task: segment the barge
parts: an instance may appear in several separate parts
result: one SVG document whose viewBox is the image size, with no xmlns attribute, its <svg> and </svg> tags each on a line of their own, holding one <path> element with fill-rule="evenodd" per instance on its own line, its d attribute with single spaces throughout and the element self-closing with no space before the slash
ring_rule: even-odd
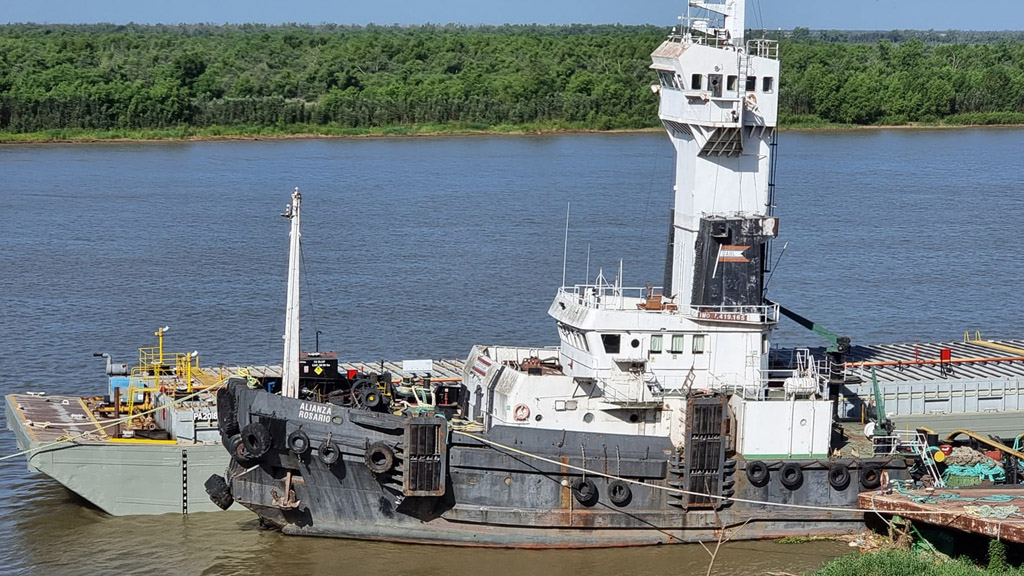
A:
<svg viewBox="0 0 1024 576">
<path fill-rule="evenodd" d="M 139 361 L 133 366 L 114 363 L 107 354 L 96 354 L 106 359 L 108 387 L 104 395 L 84 396 L 50 395 L 39 391 L 6 395 L 5 404 L 7 428 L 15 434 L 18 448 L 25 455 L 29 471 L 49 477 L 103 511 L 115 516 L 189 513 L 221 511 L 208 497 L 204 484 L 211 475 L 223 471 L 230 461 L 218 427 L 217 390 L 229 382 L 273 390 L 282 376 L 282 365 L 200 367 L 197 354 L 169 352 L 162 349 L 165 327 L 157 330 L 158 346 L 139 348 Z M 338 361 L 333 353 L 302 353 L 298 363 L 304 385 L 338 378 L 340 374 L 368 370 L 368 366 L 389 371 L 397 378 L 412 377 L 399 362 L 354 363 Z M 461 360 L 430 362 L 432 371 L 439 379 L 454 378 L 461 374 Z"/>
</svg>

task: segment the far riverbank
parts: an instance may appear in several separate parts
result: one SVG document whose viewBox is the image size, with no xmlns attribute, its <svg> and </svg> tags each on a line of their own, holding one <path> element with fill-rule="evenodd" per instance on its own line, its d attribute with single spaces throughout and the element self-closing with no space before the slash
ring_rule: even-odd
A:
<svg viewBox="0 0 1024 576">
<path fill-rule="evenodd" d="M 535 135 L 589 133 L 611 134 L 616 133 L 646 133 L 663 131 L 661 126 L 642 127 L 627 129 L 603 129 L 563 123 L 502 125 L 491 126 L 472 124 L 429 124 L 360 128 L 314 125 L 258 126 L 223 126 L 201 127 L 183 126 L 163 129 L 111 130 L 58 129 L 26 133 L 14 133 L 0 132 L 0 144 L 136 142 L 271 140 L 342 138 L 434 137 L 443 136 L 512 135 Z M 980 121 L 975 123 L 920 123 L 896 125 L 869 125 L 837 124 L 821 122 L 801 122 L 781 125 L 781 131 L 818 132 L 893 129 L 907 130 L 922 129 L 955 129 L 985 127 L 1003 128 L 1024 126 L 1024 122 L 998 123 Z"/>
</svg>

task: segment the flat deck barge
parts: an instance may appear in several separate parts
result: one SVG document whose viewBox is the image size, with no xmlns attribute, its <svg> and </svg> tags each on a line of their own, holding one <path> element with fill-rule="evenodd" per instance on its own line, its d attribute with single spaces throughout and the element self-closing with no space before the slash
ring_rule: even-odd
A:
<svg viewBox="0 0 1024 576">
<path fill-rule="evenodd" d="M 940 489 L 930 493 L 924 491 L 896 492 L 885 494 L 878 492 L 863 492 L 858 497 L 859 507 L 876 512 L 887 517 L 898 515 L 907 519 L 944 528 L 949 528 L 1015 543 L 1024 543 L 1024 518 L 1020 511 L 1024 506 L 1024 488 L 1001 486 L 989 488 L 973 488 L 961 490 Z"/>
</svg>

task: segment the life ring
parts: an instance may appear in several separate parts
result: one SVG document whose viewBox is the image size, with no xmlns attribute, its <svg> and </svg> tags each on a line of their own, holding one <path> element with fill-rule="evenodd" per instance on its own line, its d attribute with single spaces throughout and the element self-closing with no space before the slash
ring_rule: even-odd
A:
<svg viewBox="0 0 1024 576">
<path fill-rule="evenodd" d="M 846 489 L 849 485 L 851 477 L 847 466 L 841 463 L 837 463 L 833 467 L 829 469 L 828 476 L 829 485 L 834 489 L 841 491 Z"/>
<path fill-rule="evenodd" d="M 528 420 L 530 415 L 530 411 L 529 407 L 525 404 L 519 404 L 514 407 L 513 412 L 513 416 L 516 421 L 522 422 Z"/>
<path fill-rule="evenodd" d="M 770 476 L 769 467 L 762 461 L 753 461 L 748 463 L 746 469 L 747 477 L 751 484 L 757 487 L 763 487 L 768 483 Z"/>
<path fill-rule="evenodd" d="M 234 501 L 226 481 L 222 476 L 214 474 L 208 478 L 204 484 L 204 488 L 210 499 L 219 509 L 226 510 L 231 507 Z"/>
<path fill-rule="evenodd" d="M 877 489 L 881 484 L 882 477 L 881 474 L 881 467 L 877 464 L 870 463 L 863 466 L 860 470 L 859 479 L 862 486 L 866 489 L 870 490 Z"/>
<path fill-rule="evenodd" d="M 389 445 L 383 442 L 374 442 L 367 447 L 364 457 L 364 462 L 368 469 L 375 474 L 382 474 L 391 470 L 394 464 L 395 454 Z"/>
<path fill-rule="evenodd" d="M 324 440 L 318 447 L 318 457 L 324 464 L 329 466 L 337 462 L 340 456 L 340 450 L 336 444 L 328 440 Z"/>
<path fill-rule="evenodd" d="M 252 422 L 241 429 L 241 435 L 244 446 L 246 450 L 252 458 L 256 459 L 260 458 L 270 451 L 273 441 L 272 435 L 268 428 L 258 422 Z"/>
<path fill-rule="evenodd" d="M 780 470 L 780 479 L 783 486 L 790 490 L 795 490 L 800 487 L 803 481 L 803 472 L 799 465 L 793 462 L 785 463 Z"/>
<path fill-rule="evenodd" d="M 709 94 L 706 92 L 702 92 L 700 96 L 700 98 L 703 102 L 707 102 L 711 99 L 710 98 Z"/>
<path fill-rule="evenodd" d="M 757 105 L 757 100 L 756 95 L 751 93 L 752 94 L 747 94 L 746 99 L 745 97 L 745 102 L 748 108 L 752 109 L 756 109 Z"/>
<path fill-rule="evenodd" d="M 301 455 L 307 452 L 310 447 L 310 441 L 308 435 L 301 430 L 296 430 L 289 435 L 287 439 L 287 445 L 290 451 L 291 451 L 297 455 Z"/>
<path fill-rule="evenodd" d="M 599 497 L 597 486 L 592 480 L 580 478 L 575 481 L 572 486 L 572 493 L 578 502 L 586 506 L 590 506 L 596 503 Z"/>
<path fill-rule="evenodd" d="M 631 500 L 631 490 L 628 484 L 621 480 L 616 479 L 611 481 L 608 485 L 608 496 L 612 503 L 619 507 L 626 506 Z"/>
</svg>

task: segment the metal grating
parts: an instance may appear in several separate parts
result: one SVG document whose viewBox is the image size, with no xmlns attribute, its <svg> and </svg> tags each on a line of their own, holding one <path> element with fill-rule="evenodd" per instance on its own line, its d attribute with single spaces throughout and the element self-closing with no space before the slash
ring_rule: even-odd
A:
<svg viewBox="0 0 1024 576">
<path fill-rule="evenodd" d="M 684 504 L 687 509 L 715 508 L 721 504 L 721 500 L 712 496 L 721 496 L 724 472 L 725 451 L 728 429 L 726 405 L 724 396 L 692 398 L 687 407 L 686 434 L 685 487 L 696 494 L 687 494 Z"/>
<path fill-rule="evenodd" d="M 403 462 L 403 494 L 407 496 L 439 496 L 445 494 L 445 485 L 447 462 L 447 431 L 445 421 L 437 418 L 421 417 L 413 419 L 407 423 L 405 431 Z"/>
</svg>

